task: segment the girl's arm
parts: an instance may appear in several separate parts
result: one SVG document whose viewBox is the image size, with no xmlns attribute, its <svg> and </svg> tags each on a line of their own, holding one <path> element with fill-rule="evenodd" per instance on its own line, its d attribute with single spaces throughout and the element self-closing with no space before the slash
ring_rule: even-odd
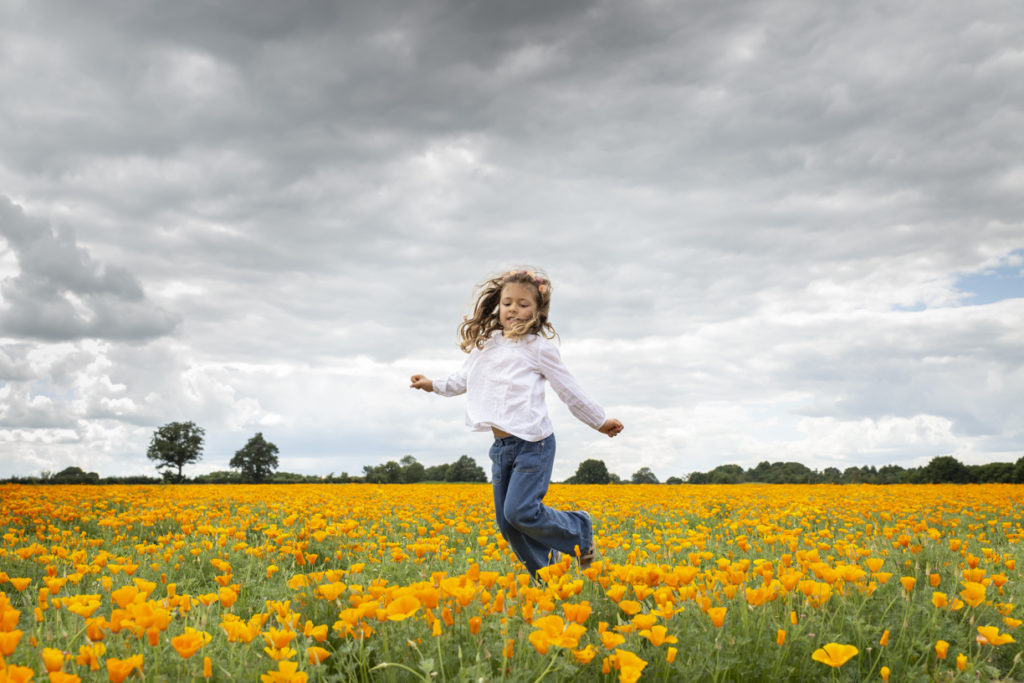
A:
<svg viewBox="0 0 1024 683">
<path fill-rule="evenodd" d="M 455 396 L 466 392 L 469 363 L 475 356 L 471 353 L 459 371 L 444 379 L 440 379 L 435 381 L 421 374 L 416 374 L 411 377 L 410 388 L 436 393 L 448 397 Z"/>
<path fill-rule="evenodd" d="M 410 387 L 414 389 L 418 389 L 433 393 L 433 381 L 423 375 L 416 374 L 411 377 L 411 382 Z"/>
<path fill-rule="evenodd" d="M 606 418 L 605 411 L 582 387 L 571 374 L 562 361 L 558 349 L 551 342 L 540 344 L 538 359 L 540 372 L 548 381 L 559 397 L 567 406 L 572 414 L 586 424 L 611 437 L 622 431 L 623 425 L 619 420 Z"/>
</svg>

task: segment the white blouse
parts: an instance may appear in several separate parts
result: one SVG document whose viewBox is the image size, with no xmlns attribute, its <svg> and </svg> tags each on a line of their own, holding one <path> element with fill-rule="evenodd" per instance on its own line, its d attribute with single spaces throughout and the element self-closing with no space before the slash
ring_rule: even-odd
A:
<svg viewBox="0 0 1024 683">
<path fill-rule="evenodd" d="M 556 393 L 575 417 L 598 430 L 606 420 L 604 410 L 581 387 L 562 362 L 558 349 L 551 341 L 536 335 L 528 335 L 517 341 L 507 340 L 499 331 L 487 340 L 482 349 L 474 348 L 460 370 L 447 378 L 433 381 L 434 392 L 447 397 L 467 393 L 466 424 L 472 431 L 489 431 L 491 426 L 531 442 L 539 441 L 551 435 L 554 431 L 545 406 L 545 380 L 549 381 Z"/>
</svg>

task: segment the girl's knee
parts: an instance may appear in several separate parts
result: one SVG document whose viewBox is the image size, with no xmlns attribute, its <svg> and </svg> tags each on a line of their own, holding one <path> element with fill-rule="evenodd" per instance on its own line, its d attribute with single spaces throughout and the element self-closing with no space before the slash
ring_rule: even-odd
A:
<svg viewBox="0 0 1024 683">
<path fill-rule="evenodd" d="M 527 531 L 535 526 L 540 516 L 540 510 L 539 506 L 527 505 L 518 505 L 516 506 L 507 506 L 504 510 L 504 515 L 506 522 L 514 528 L 520 531 Z"/>
</svg>

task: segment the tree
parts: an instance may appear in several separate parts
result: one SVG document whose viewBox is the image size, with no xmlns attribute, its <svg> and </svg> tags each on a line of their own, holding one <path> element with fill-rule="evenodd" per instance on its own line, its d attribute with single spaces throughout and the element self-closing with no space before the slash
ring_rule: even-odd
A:
<svg viewBox="0 0 1024 683">
<path fill-rule="evenodd" d="M 279 465 L 277 454 L 279 450 L 275 444 L 266 441 L 261 432 L 257 432 L 247 443 L 243 448 L 237 451 L 229 464 L 230 468 L 239 470 L 243 479 L 259 483 L 264 481 L 272 475 Z"/>
<path fill-rule="evenodd" d="M 882 484 L 892 484 L 899 483 L 902 479 L 904 468 L 898 465 L 886 465 L 878 469 L 878 476 L 877 483 Z"/>
<path fill-rule="evenodd" d="M 709 472 L 709 483 L 714 484 L 734 484 L 743 482 L 744 469 L 740 466 L 735 464 L 726 464 L 718 466 Z"/>
<path fill-rule="evenodd" d="M 824 469 L 821 476 L 821 481 L 825 483 L 831 483 L 836 484 L 840 483 L 842 473 L 838 468 L 831 466 Z M 785 482 L 789 484 L 794 482 Z"/>
<path fill-rule="evenodd" d="M 953 456 L 946 455 L 933 458 L 921 471 L 923 483 L 969 483 L 971 479 L 971 474 L 967 467 Z"/>
<path fill-rule="evenodd" d="M 64 469 L 52 476 L 51 481 L 55 483 L 70 484 L 99 483 L 99 475 L 95 472 L 85 472 L 80 467 L 72 466 Z"/>
<path fill-rule="evenodd" d="M 447 480 L 447 475 L 450 468 L 451 468 L 451 464 L 447 463 L 431 466 L 425 468 L 424 481 L 438 482 Z"/>
<path fill-rule="evenodd" d="M 695 471 L 688 474 L 687 483 L 692 484 L 705 484 L 709 483 L 710 478 L 708 474 L 704 472 Z"/>
<path fill-rule="evenodd" d="M 647 467 L 643 467 L 633 473 L 631 480 L 632 484 L 658 484 L 659 481 L 655 474 Z"/>
<path fill-rule="evenodd" d="M 402 476 L 402 467 L 395 460 L 390 460 L 383 464 L 375 466 L 364 466 L 364 480 L 368 483 L 384 483 L 389 484 L 400 483 Z"/>
<path fill-rule="evenodd" d="M 404 483 L 416 483 L 424 480 L 426 473 L 426 468 L 411 455 L 406 455 L 400 460 L 401 470 L 401 481 Z"/>
<path fill-rule="evenodd" d="M 467 455 L 462 455 L 459 460 L 451 465 L 446 474 L 445 480 L 449 482 L 487 482 L 487 478 L 485 472 L 476 462 L 476 461 Z"/>
<path fill-rule="evenodd" d="M 197 462 L 201 456 L 205 430 L 190 422 L 172 422 L 158 428 L 154 433 L 147 451 L 147 458 L 159 462 L 157 468 L 165 479 L 179 482 L 184 480 L 182 470 L 185 465 Z M 176 469 L 176 474 L 172 471 Z"/>
<path fill-rule="evenodd" d="M 612 481 L 604 461 L 593 459 L 588 459 L 580 463 L 575 474 L 570 481 L 575 484 L 608 484 Z"/>
</svg>

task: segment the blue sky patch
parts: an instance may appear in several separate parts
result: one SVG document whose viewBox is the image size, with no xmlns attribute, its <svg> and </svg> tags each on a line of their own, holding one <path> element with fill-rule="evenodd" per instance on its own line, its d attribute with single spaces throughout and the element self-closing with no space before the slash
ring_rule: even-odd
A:
<svg viewBox="0 0 1024 683">
<path fill-rule="evenodd" d="M 965 305 L 980 305 L 997 302 L 1007 299 L 1024 297 L 1024 269 L 1019 265 L 1005 265 L 977 272 L 963 275 L 957 280 L 956 286 L 958 290 L 965 293 L 966 297 L 964 301 Z M 1016 260 L 1012 256 L 1024 256 L 1024 251 L 1018 251 L 1011 255 L 1011 260 Z"/>
</svg>

